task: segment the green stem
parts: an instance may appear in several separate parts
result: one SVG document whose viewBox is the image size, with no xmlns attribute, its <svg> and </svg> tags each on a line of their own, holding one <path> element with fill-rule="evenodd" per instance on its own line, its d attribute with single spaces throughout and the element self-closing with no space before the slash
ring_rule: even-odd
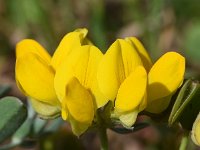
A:
<svg viewBox="0 0 200 150">
<path fill-rule="evenodd" d="M 101 150 L 108 150 L 108 140 L 107 135 L 106 128 L 102 127 L 104 128 L 100 128 L 99 131 L 99 136 L 101 144 Z"/>
<path fill-rule="evenodd" d="M 188 141 L 188 137 L 189 133 L 186 131 L 185 131 L 182 138 L 179 148 L 179 150 L 186 150 L 187 149 Z"/>
</svg>

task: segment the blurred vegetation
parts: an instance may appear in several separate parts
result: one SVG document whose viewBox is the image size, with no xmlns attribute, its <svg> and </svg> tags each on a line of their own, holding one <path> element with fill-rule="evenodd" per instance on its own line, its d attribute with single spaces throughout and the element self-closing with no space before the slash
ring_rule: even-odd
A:
<svg viewBox="0 0 200 150">
<path fill-rule="evenodd" d="M 153 0 L 96 0 L 51 0 L 47 1 L 37 0 L 0 0 L 0 54 L 7 54 L 14 53 L 16 43 L 25 38 L 32 38 L 40 42 L 52 54 L 62 38 L 65 34 L 79 27 L 85 27 L 89 29 L 89 36 L 94 43 L 104 52 L 105 52 L 109 45 L 117 38 L 122 38 L 128 36 L 137 36 L 144 44 L 154 60 L 167 51 L 174 50 L 179 52 L 186 56 L 188 65 L 188 69 L 187 76 L 193 76 L 199 78 L 200 71 L 200 45 L 198 41 L 200 34 L 200 24 L 199 20 L 200 14 L 199 10 L 200 6 L 198 0 L 165 0 L 161 1 Z"/>
<path fill-rule="evenodd" d="M 155 61 L 164 53 L 171 50 L 176 51 L 184 55 L 187 59 L 187 67 L 186 78 L 191 77 L 200 79 L 200 10 L 199 0 L 164 0 L 160 1 L 156 0 L 83 0 L 50 0 L 46 1 L 38 0 L 0 0 L 0 82 L 6 82 L 15 86 L 14 75 L 15 47 L 17 42 L 25 38 L 31 38 L 36 40 L 40 43 L 52 54 L 62 38 L 65 34 L 77 28 L 84 27 L 88 28 L 89 32 L 89 37 L 95 45 L 99 47 L 104 52 L 116 38 L 123 38 L 129 36 L 135 36 L 139 38 L 145 46 L 154 61 Z M 14 95 L 19 97 L 16 87 L 14 87 Z"/>
</svg>

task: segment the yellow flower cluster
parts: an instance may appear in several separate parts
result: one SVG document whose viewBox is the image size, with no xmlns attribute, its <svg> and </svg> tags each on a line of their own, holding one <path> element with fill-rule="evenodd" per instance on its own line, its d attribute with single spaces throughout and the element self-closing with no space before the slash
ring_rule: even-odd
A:
<svg viewBox="0 0 200 150">
<path fill-rule="evenodd" d="M 175 52 L 169 52 L 165 54 L 153 64 L 148 54 L 143 46 L 135 37 L 131 37 L 124 39 L 119 39 L 114 42 L 104 54 L 87 39 L 86 36 L 88 31 L 85 29 L 78 29 L 68 34 L 62 39 L 52 58 L 40 44 L 33 40 L 27 39 L 23 40 L 17 44 L 16 53 L 16 81 L 18 86 L 25 95 L 29 97 L 34 108 L 40 115 L 48 118 L 61 112 L 62 118 L 69 121 L 72 127 L 73 132 L 77 135 L 82 134 L 92 123 L 96 109 L 104 106 L 109 101 L 113 101 L 114 111 L 115 115 L 119 118 L 123 125 L 128 127 L 133 125 L 136 119 L 138 113 L 145 109 L 152 113 L 159 113 L 166 109 L 170 101 L 171 97 L 183 82 L 185 67 L 185 59 L 179 54 Z"/>
</svg>

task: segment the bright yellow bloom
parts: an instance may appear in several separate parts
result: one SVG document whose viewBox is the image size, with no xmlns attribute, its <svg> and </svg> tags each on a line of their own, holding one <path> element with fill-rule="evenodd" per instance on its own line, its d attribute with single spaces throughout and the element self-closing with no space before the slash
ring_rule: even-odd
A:
<svg viewBox="0 0 200 150">
<path fill-rule="evenodd" d="M 147 92 L 148 106 L 146 110 L 152 113 L 160 113 L 165 110 L 168 106 L 172 96 L 181 85 L 183 81 L 184 77 L 185 67 L 185 58 L 179 54 L 175 52 L 168 52 L 165 54 L 154 63 L 153 66 L 150 58 L 144 47 L 142 45 L 136 38 L 127 38 L 126 40 L 134 46 L 139 54 L 146 69 L 148 73 L 148 81 Z"/>
<path fill-rule="evenodd" d="M 96 75 L 99 63 L 103 55 L 99 49 L 94 46 L 90 45 L 85 46 L 77 47 L 69 57 L 62 62 L 61 66 L 57 69 L 55 77 L 55 89 L 59 99 L 61 100 L 62 106 L 62 118 L 71 122 L 73 132 L 77 135 L 81 134 L 91 125 L 94 115 L 95 108 L 103 106 L 105 103 L 105 98 L 100 92 L 98 87 Z"/>
<path fill-rule="evenodd" d="M 62 40 L 55 52 L 52 58 L 42 46 L 34 40 L 28 39 L 23 40 L 17 44 L 16 51 L 16 69 L 15 67 L 16 75 L 16 80 L 17 84 L 20 89 L 26 96 L 31 97 L 31 101 L 34 107 L 38 113 L 45 117 L 50 116 L 60 111 L 60 103 L 58 100 L 54 87 L 54 80 L 55 72 L 62 62 L 64 60 L 65 60 L 75 47 L 81 46 L 85 41 L 85 37 L 87 33 L 87 29 L 80 29 L 66 35 Z M 51 108 L 51 111 L 48 109 Z"/>
<path fill-rule="evenodd" d="M 19 87 L 24 94 L 30 97 L 30 99 L 35 110 L 42 116 L 47 118 L 58 114 L 62 109 L 62 118 L 69 121 L 71 124 L 73 132 L 77 135 L 81 134 L 92 124 L 95 109 L 105 105 L 105 98 L 99 90 L 96 77 L 96 74 L 99 62 L 103 55 L 100 50 L 93 46 L 91 42 L 86 38 L 87 30 L 85 29 L 79 29 L 66 35 L 61 42 L 55 52 L 52 58 L 42 46 L 35 41 L 27 39 L 20 42 L 17 46 L 16 75 L 16 80 Z"/>
<path fill-rule="evenodd" d="M 199 113 L 194 123 L 192 128 L 192 132 L 191 136 L 194 143 L 200 146 L 200 113 Z"/>
<path fill-rule="evenodd" d="M 173 52 L 169 52 L 165 54 L 160 58 L 157 61 L 153 66 L 150 71 L 148 75 L 148 91 L 147 89 L 148 95 L 148 102 L 149 104 L 146 110 L 153 113 L 160 113 L 165 110 L 168 106 L 170 102 L 172 96 L 181 85 L 183 81 L 184 77 L 185 67 L 185 61 L 184 57 L 177 53 Z"/>
<path fill-rule="evenodd" d="M 149 56 L 149 55 L 146 50 L 137 38 L 133 37 L 129 37 L 125 39 L 130 45 L 131 43 L 132 48 L 133 46 L 135 50 L 136 50 L 140 57 L 142 61 L 143 65 L 145 68 L 147 72 L 148 73 L 152 66 L 152 62 L 150 57 Z"/>
<path fill-rule="evenodd" d="M 171 97 L 182 83 L 183 81 L 185 66 L 185 59 L 180 54 L 173 52 L 169 52 L 164 55 L 152 66 L 152 62 L 148 54 L 142 44 L 135 37 L 131 37 L 124 40 L 118 40 L 112 44 L 104 56 L 100 64 L 99 69 L 97 76 L 99 84 L 100 89 L 107 99 L 115 102 L 115 112 L 118 116 L 122 123 L 126 126 L 130 126 L 134 123 L 139 112 L 146 108 L 147 111 L 154 113 L 159 113 L 166 109 L 169 104 Z"/>
<path fill-rule="evenodd" d="M 110 47 L 107 51 L 99 65 L 99 69 L 97 75 L 99 86 L 102 92 L 108 100 L 115 101 L 115 112 L 116 114 L 124 125 L 125 126 L 132 126 L 136 119 L 138 113 L 146 107 L 146 93 L 147 75 L 142 63 L 141 59 L 135 49 L 129 43 L 124 40 L 119 39 L 115 41 Z"/>
</svg>

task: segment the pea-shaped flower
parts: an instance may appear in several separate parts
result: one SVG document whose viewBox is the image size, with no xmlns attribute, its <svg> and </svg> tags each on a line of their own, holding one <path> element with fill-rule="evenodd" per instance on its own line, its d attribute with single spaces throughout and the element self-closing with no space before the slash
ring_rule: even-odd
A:
<svg viewBox="0 0 200 150">
<path fill-rule="evenodd" d="M 55 73 L 58 67 L 59 67 L 63 60 L 67 59 L 68 55 L 72 52 L 75 47 L 80 46 L 85 43 L 85 37 L 87 33 L 87 29 L 79 29 L 67 34 L 62 40 L 55 52 L 52 58 L 48 53 L 40 44 L 33 40 L 27 39 L 23 40 L 17 44 L 16 51 L 16 66 L 15 70 L 16 76 L 16 81 L 19 88 L 26 96 L 30 97 L 31 102 L 34 108 L 42 117 L 46 118 L 53 117 L 59 114 L 60 110 L 60 102 L 57 97 L 54 86 L 54 79 Z"/>
<path fill-rule="evenodd" d="M 98 72 L 97 76 L 100 89 L 107 99 L 113 101 L 114 103 L 115 114 L 119 117 L 124 126 L 128 126 L 129 127 L 133 125 L 136 119 L 138 113 L 143 110 L 146 106 L 146 94 L 147 76 L 146 71 L 143 66 L 142 61 L 135 49 L 129 43 L 124 40 L 119 39 L 121 40 L 117 40 L 112 44 L 103 57 L 100 63 Z"/>
<path fill-rule="evenodd" d="M 147 97 L 148 103 L 146 110 L 152 113 L 160 113 L 165 110 L 168 106 L 170 102 L 172 96 L 181 85 L 183 81 L 184 77 L 185 67 L 185 58 L 179 54 L 175 52 L 168 52 L 162 56 L 152 65 L 152 62 L 148 54 L 142 44 L 134 37 L 130 37 L 132 38 L 126 38 L 126 42 L 127 40 L 136 50 L 140 56 L 144 66 L 146 69 L 148 73 Z"/>
<path fill-rule="evenodd" d="M 102 95 L 100 91 L 97 83 L 97 79 L 96 75 L 100 60 L 101 60 L 103 55 L 99 49 L 94 46 L 90 45 L 87 45 L 78 47 L 69 55 L 68 59 L 63 60 L 61 66 L 57 69 L 54 82 L 55 86 L 56 93 L 61 101 L 62 109 L 62 117 L 64 120 L 68 120 L 71 124 L 73 132 L 77 135 L 82 134 L 92 123 L 96 109 L 104 105 L 106 100 L 104 96 Z"/>
<path fill-rule="evenodd" d="M 120 39 L 113 43 L 106 53 L 101 62 L 97 76 L 98 78 L 100 88 L 102 92 L 108 100 L 114 101 L 114 106 L 115 112 L 118 116 L 122 123 L 126 126 L 131 126 L 135 121 L 138 113 L 144 109 L 152 113 L 159 113 L 165 110 L 168 106 L 172 96 L 180 86 L 183 82 L 185 67 L 185 61 L 184 57 L 179 54 L 175 52 L 169 52 L 163 55 L 157 62 L 153 64 L 147 52 L 141 43 L 134 37 L 129 37 L 124 40 Z"/>
</svg>

